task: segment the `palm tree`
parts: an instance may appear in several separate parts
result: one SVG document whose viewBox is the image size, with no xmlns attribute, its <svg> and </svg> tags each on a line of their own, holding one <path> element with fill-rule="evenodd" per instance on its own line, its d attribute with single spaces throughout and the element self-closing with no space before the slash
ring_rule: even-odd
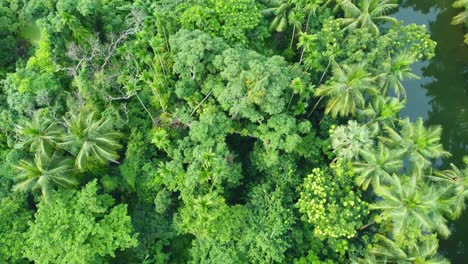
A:
<svg viewBox="0 0 468 264">
<path fill-rule="evenodd" d="M 464 160 L 465 166 L 466 166 L 464 170 L 459 169 L 458 167 L 450 163 L 451 169 L 442 171 L 436 171 L 434 176 L 429 176 L 429 178 L 437 182 L 441 182 L 447 184 L 450 188 L 452 192 L 450 194 L 454 195 L 453 200 L 452 211 L 450 212 L 453 218 L 458 218 L 466 207 L 465 200 L 468 196 L 468 157 L 465 157 Z"/>
<path fill-rule="evenodd" d="M 459 24 L 468 24 L 468 0 L 458 0 L 453 3 L 453 7 L 458 8 L 463 8 L 464 10 L 455 16 L 452 21 L 452 24 L 456 25 Z"/>
<path fill-rule="evenodd" d="M 314 42 L 317 38 L 318 37 L 314 34 L 308 34 L 305 32 L 299 32 L 299 34 L 297 46 L 298 48 L 302 48 L 299 64 L 302 63 L 302 62 L 304 55 L 305 52 L 310 52 L 314 50 Z"/>
<path fill-rule="evenodd" d="M 262 14 L 267 17 L 274 16 L 274 17 L 270 24 L 270 30 L 279 32 L 283 32 L 287 27 L 290 24 L 288 19 L 291 17 L 294 17 L 294 3 L 290 0 L 284 1 L 273 1 L 276 6 L 262 10 L 261 11 Z"/>
<path fill-rule="evenodd" d="M 195 196 L 195 197 L 190 194 L 182 198 L 187 204 L 181 209 L 179 217 L 176 217 L 175 223 L 181 230 L 190 230 L 189 232 L 198 237 L 207 238 L 216 228 L 216 221 L 224 214 L 226 207 L 225 202 L 223 198 L 214 192 L 205 195 Z"/>
<path fill-rule="evenodd" d="M 453 3 L 453 7 L 458 8 L 463 8 L 464 10 L 455 16 L 452 21 L 452 24 L 456 25 L 461 24 L 468 25 L 468 0 L 458 0 Z M 467 45 L 468 43 L 468 34 L 465 34 L 464 39 L 464 41 Z"/>
<path fill-rule="evenodd" d="M 14 147 L 19 148 L 29 147 L 30 152 L 37 152 L 43 155 L 49 156 L 53 153 L 53 148 L 59 143 L 64 134 L 64 130 L 58 123 L 54 122 L 48 118 L 42 116 L 40 111 L 36 111 L 31 121 L 24 126 L 18 126 L 17 129 L 19 136 L 20 134 L 19 141 Z"/>
<path fill-rule="evenodd" d="M 316 15 L 316 11 L 322 7 L 323 5 L 324 0 L 294 0 L 298 9 L 302 9 L 308 14 L 307 17 L 306 26 L 305 30 L 307 33 L 311 16 L 314 15 Z"/>
<path fill-rule="evenodd" d="M 370 250 L 370 255 L 373 256 L 374 262 L 372 263 L 405 263 L 410 264 L 414 263 L 427 264 L 448 264 L 451 263 L 437 253 L 438 245 L 438 241 L 436 237 L 430 235 L 425 237 L 415 246 L 404 250 L 397 245 L 394 241 L 380 234 L 376 234 L 377 243 L 374 244 Z"/>
<path fill-rule="evenodd" d="M 365 93 L 368 92 L 375 93 L 375 90 L 372 85 L 372 79 L 369 74 L 364 69 L 364 64 L 355 64 L 350 66 L 346 65 L 340 66 L 335 62 L 333 60 L 333 76 L 331 81 L 317 88 L 315 92 L 315 96 L 323 96 L 330 97 L 325 110 L 326 114 L 331 113 L 334 118 L 339 115 L 342 116 L 355 115 L 358 108 L 364 108 L 365 104 Z"/>
<path fill-rule="evenodd" d="M 368 119 L 370 124 L 378 123 L 392 127 L 394 127 L 394 122 L 397 120 L 399 112 L 405 107 L 406 103 L 406 99 L 401 101 L 397 98 L 380 95 L 376 95 L 378 96 L 373 97 L 368 107 L 358 112 L 358 117 L 362 119 Z"/>
<path fill-rule="evenodd" d="M 391 146 L 400 148 L 408 153 L 408 156 L 413 165 L 420 171 L 424 168 L 428 167 L 431 164 L 430 159 L 432 159 L 450 156 L 450 153 L 444 150 L 440 140 L 442 130 L 440 126 L 433 126 L 428 128 L 424 127 L 422 118 L 420 118 L 414 123 L 410 122 L 409 117 L 400 121 L 401 128 L 400 133 L 388 126 L 383 127 L 388 137 L 381 137 L 381 141 L 386 144 Z"/>
<path fill-rule="evenodd" d="M 73 169 L 73 159 L 61 157 L 56 151 L 49 157 L 37 152 L 33 161 L 21 160 L 17 166 L 14 167 L 20 172 L 14 179 L 20 181 L 13 188 L 14 191 L 19 191 L 26 192 L 39 189 L 46 200 L 48 199 L 51 186 L 54 185 L 65 187 L 77 186 L 78 182 L 74 176 Z"/>
<path fill-rule="evenodd" d="M 290 44 L 289 48 L 291 49 L 293 45 L 294 40 L 296 33 L 297 30 L 301 30 L 302 24 L 304 23 L 304 19 L 305 17 L 304 13 L 293 10 L 289 15 L 288 20 L 289 20 L 289 24 L 293 26 L 293 30 L 292 32 Z"/>
<path fill-rule="evenodd" d="M 377 259 L 376 258 L 373 254 L 368 253 L 364 253 L 366 254 L 361 258 L 358 258 L 354 256 L 350 259 L 351 262 L 349 263 L 354 264 L 373 264 L 377 263 Z M 386 264 L 387 262 L 388 261 L 380 260 L 379 260 L 378 264 Z"/>
<path fill-rule="evenodd" d="M 366 148 L 361 149 L 360 154 L 362 158 L 358 161 L 353 163 L 353 168 L 357 175 L 356 180 L 357 184 L 366 190 L 371 182 L 375 190 L 379 187 L 381 182 L 387 182 L 391 181 L 392 173 L 398 172 L 403 166 L 402 153 L 391 151 L 382 144 L 379 144 L 377 150 L 365 149 Z"/>
<path fill-rule="evenodd" d="M 338 4 L 340 5 L 343 10 L 345 14 L 345 18 L 342 19 L 343 24 L 346 26 L 345 29 L 352 30 L 359 28 L 367 28 L 372 34 L 377 35 L 379 34 L 379 30 L 376 23 L 381 22 L 389 22 L 396 23 L 397 21 L 396 19 L 385 15 L 392 9 L 396 8 L 398 5 L 391 0 L 360 0 L 357 7 L 352 1 L 346 0 L 337 0 Z"/>
<path fill-rule="evenodd" d="M 334 151 L 338 158 L 342 158 L 346 161 L 356 160 L 358 158 L 361 149 L 368 149 L 372 147 L 373 143 L 373 134 L 366 126 L 358 124 L 355 120 L 349 120 L 347 126 L 342 125 L 335 128 L 335 129 L 331 135 L 332 143 L 332 147 Z"/>
<path fill-rule="evenodd" d="M 402 95 L 406 97 L 405 89 L 401 82 L 406 79 L 415 79 L 419 78 L 417 75 L 413 74 L 410 66 L 416 61 L 412 56 L 405 53 L 401 53 L 394 57 L 390 57 L 382 63 L 382 72 L 383 73 L 379 74 L 380 87 L 384 96 L 388 94 L 389 89 L 393 89 L 398 98 Z"/>
<path fill-rule="evenodd" d="M 297 8 L 294 0 L 288 0 L 284 1 L 275 1 L 275 7 L 268 8 L 261 11 L 262 14 L 267 17 L 274 16 L 274 17 L 270 24 L 270 31 L 283 32 L 289 25 L 293 26 L 293 30 L 290 43 L 290 48 L 292 47 L 295 35 L 296 35 L 296 30 L 300 30 L 304 21 L 305 15 L 301 8 Z"/>
<path fill-rule="evenodd" d="M 119 154 L 118 156 L 117 150 L 123 146 L 118 143 L 118 139 L 122 134 L 113 131 L 111 120 L 110 118 L 103 118 L 96 120 L 94 111 L 88 114 L 81 112 L 77 115 L 70 113 L 68 117 L 64 119 L 67 129 L 68 134 L 60 145 L 71 153 L 76 156 L 75 165 L 79 170 L 84 170 L 86 161 L 95 160 L 102 164 L 106 163 L 108 161 L 118 163 Z"/>
<path fill-rule="evenodd" d="M 399 177 L 393 174 L 390 185 L 382 185 L 374 190 L 376 194 L 383 199 L 369 206 L 370 210 L 382 210 L 381 217 L 391 223 L 393 236 L 397 238 L 404 234 L 407 229 L 408 231 L 412 226 L 425 232 L 438 231 L 442 236 L 446 237 L 451 233 L 446 224 L 446 220 L 442 215 L 444 205 L 439 202 L 446 190 L 426 185 L 417 180 L 417 176 L 413 175 Z"/>
</svg>

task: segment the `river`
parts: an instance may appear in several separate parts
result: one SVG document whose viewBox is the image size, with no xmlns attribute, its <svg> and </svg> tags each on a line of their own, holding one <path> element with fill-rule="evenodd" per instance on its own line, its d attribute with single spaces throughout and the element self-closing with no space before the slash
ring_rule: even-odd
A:
<svg viewBox="0 0 468 264">
<path fill-rule="evenodd" d="M 443 127 L 442 141 L 446 149 L 454 155 L 444 164 L 440 162 L 436 166 L 447 167 L 450 161 L 460 166 L 463 155 L 468 155 L 468 46 L 463 43 L 463 29 L 459 26 L 450 25 L 452 18 L 460 11 L 451 7 L 452 0 L 403 0 L 399 10 L 393 15 L 407 24 L 413 23 L 425 24 L 432 39 L 437 42 L 436 55 L 430 61 L 415 64 L 412 70 L 422 78 L 404 82 L 407 91 L 408 99 L 407 107 L 402 111 L 402 115 L 414 120 L 421 116 L 428 125 L 439 125 Z M 468 263 L 468 255 L 465 251 L 465 247 L 468 246 L 468 209 L 457 221 L 449 223 L 453 234 L 446 240 L 441 240 L 440 251 L 455 264 L 463 264 Z"/>
</svg>

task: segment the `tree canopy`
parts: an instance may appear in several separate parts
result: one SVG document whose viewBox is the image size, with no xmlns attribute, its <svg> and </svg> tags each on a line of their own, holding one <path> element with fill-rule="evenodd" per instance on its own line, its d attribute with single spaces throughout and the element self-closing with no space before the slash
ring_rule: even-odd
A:
<svg viewBox="0 0 468 264">
<path fill-rule="evenodd" d="M 400 111 L 410 102 L 403 81 L 417 77 L 410 66 L 434 56 L 435 44 L 422 25 L 405 25 L 391 15 L 398 5 L 394 0 L 188 0 L 136 1 L 118 0 L 40 1 L 0 0 L 0 187 L 0 263 L 395 263 L 448 263 L 438 252 L 438 238 L 450 236 L 449 222 L 462 214 L 468 194 L 468 169 L 455 160 L 449 167 L 439 166 L 451 156 L 441 143 L 441 127 L 402 117 Z M 454 23 L 462 23 L 463 13 L 455 18 Z"/>
</svg>

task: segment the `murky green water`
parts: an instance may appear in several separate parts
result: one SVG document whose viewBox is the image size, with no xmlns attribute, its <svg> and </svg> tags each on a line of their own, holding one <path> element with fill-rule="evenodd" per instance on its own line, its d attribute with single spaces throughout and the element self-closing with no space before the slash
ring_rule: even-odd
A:
<svg viewBox="0 0 468 264">
<path fill-rule="evenodd" d="M 460 165 L 463 155 L 468 155 L 468 47 L 463 42 L 463 32 L 461 27 L 450 25 L 452 17 L 460 11 L 451 8 L 452 0 L 404 0 L 395 16 L 407 23 L 425 24 L 433 40 L 437 41 L 436 56 L 428 62 L 415 64 L 414 72 L 422 77 L 421 79 L 408 81 L 405 84 L 408 96 L 408 105 L 403 111 L 403 115 L 408 116 L 413 120 L 420 116 L 424 118 L 427 124 L 440 124 L 443 128 L 443 144 L 454 156 L 448 161 Z M 468 246 L 468 209 L 462 217 L 450 225 L 452 233 L 448 240 L 441 240 L 440 250 L 455 264 L 463 264 L 468 263 L 468 255 L 465 251 L 465 246 Z M 441 166 L 446 166 L 449 164 L 437 164 Z"/>
</svg>

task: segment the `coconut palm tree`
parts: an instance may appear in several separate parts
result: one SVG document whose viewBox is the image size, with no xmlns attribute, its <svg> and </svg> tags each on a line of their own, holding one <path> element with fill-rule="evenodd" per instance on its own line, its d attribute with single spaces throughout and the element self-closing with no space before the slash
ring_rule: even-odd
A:
<svg viewBox="0 0 468 264">
<path fill-rule="evenodd" d="M 357 184 L 365 190 L 368 188 L 369 184 L 373 185 L 374 189 L 379 187 L 381 182 L 391 182 L 392 174 L 397 172 L 404 167 L 403 166 L 402 154 L 395 151 L 391 151 L 382 144 L 379 144 L 377 150 L 368 149 L 364 148 L 360 150 L 361 159 L 358 161 L 353 163 L 353 168 L 357 175 L 356 180 Z"/>
<path fill-rule="evenodd" d="M 431 180 L 444 183 L 448 185 L 452 191 L 450 194 L 453 195 L 453 204 L 450 213 L 453 218 L 458 218 L 466 207 L 465 200 L 468 196 L 468 157 L 465 157 L 464 160 L 465 166 L 466 166 L 464 170 L 460 169 L 456 166 L 450 163 L 451 169 L 446 170 L 442 171 L 436 171 L 434 176 L 428 176 Z"/>
<path fill-rule="evenodd" d="M 274 17 L 270 24 L 270 30 L 279 32 L 283 32 L 287 27 L 290 24 L 289 19 L 295 16 L 294 14 L 295 10 L 294 9 L 295 6 L 292 0 L 288 0 L 284 1 L 273 1 L 274 6 L 260 11 L 264 16 L 269 17 L 274 16 Z"/>
<path fill-rule="evenodd" d="M 460 24 L 465 26 L 468 25 L 468 0 L 458 0 L 453 3 L 453 7 L 457 8 L 461 8 L 464 10 L 452 18 L 452 24 L 456 25 Z M 464 37 L 464 41 L 467 45 L 468 43 L 468 34 L 465 34 Z"/>
<path fill-rule="evenodd" d="M 388 93 L 389 89 L 392 89 L 399 99 L 400 95 L 406 98 L 406 92 L 404 87 L 401 81 L 408 79 L 415 79 L 419 78 L 417 75 L 413 74 L 410 66 L 416 61 L 412 56 L 405 53 L 401 53 L 393 57 L 390 57 L 382 63 L 382 73 L 378 74 L 380 85 L 380 89 L 385 97 Z"/>
<path fill-rule="evenodd" d="M 394 127 L 394 122 L 398 119 L 398 115 L 401 110 L 405 107 L 406 103 L 406 99 L 402 101 L 396 98 L 380 95 L 378 95 L 373 97 L 367 108 L 358 111 L 358 118 L 368 120 L 370 124 L 378 123 L 392 127 Z"/>
<path fill-rule="evenodd" d="M 73 160 L 69 158 L 65 158 L 59 155 L 58 152 L 54 152 L 50 157 L 39 152 L 37 152 L 33 161 L 21 160 L 17 166 L 14 167 L 20 172 L 15 178 L 15 180 L 19 181 L 13 188 L 14 191 L 18 191 L 27 192 L 39 189 L 46 200 L 48 199 L 50 190 L 54 184 L 55 185 L 65 187 L 77 186 L 78 182 L 74 176 L 73 167 Z"/>
<path fill-rule="evenodd" d="M 422 241 L 418 241 L 417 245 L 413 247 L 404 249 L 400 248 L 396 242 L 380 234 L 376 234 L 375 238 L 377 241 L 370 250 L 370 255 L 373 256 L 374 263 L 398 263 L 411 264 L 415 263 L 426 264 L 447 264 L 451 263 L 437 253 L 438 245 L 438 241 L 436 237 L 430 235 L 423 238 Z"/>
<path fill-rule="evenodd" d="M 453 16 L 452 24 L 456 25 L 459 24 L 468 24 L 468 0 L 458 0 L 453 3 L 453 7 L 457 8 L 461 8 L 464 9 L 463 11 L 458 14 L 454 17 Z"/>
<path fill-rule="evenodd" d="M 116 163 L 119 156 L 117 152 L 122 146 L 118 143 L 118 139 L 121 135 L 120 133 L 113 131 L 112 122 L 110 118 L 106 118 L 96 119 L 94 111 L 88 114 L 81 112 L 77 115 L 70 113 L 68 117 L 64 119 L 67 129 L 68 134 L 59 145 L 71 153 L 76 156 L 75 165 L 79 170 L 84 170 L 87 161 L 95 160 L 102 164 L 103 164 L 109 161 Z"/>
<path fill-rule="evenodd" d="M 351 264 L 373 264 L 377 263 L 377 260 L 375 256 L 373 254 L 367 253 L 362 257 L 361 258 L 353 257 L 349 260 Z M 378 263 L 381 264 L 386 264 L 387 262 L 388 261 L 380 260 Z"/>
<path fill-rule="evenodd" d="M 446 224 L 446 220 L 442 215 L 444 205 L 439 201 L 447 190 L 433 185 L 429 186 L 417 180 L 417 176 L 413 175 L 399 177 L 394 174 L 389 185 L 382 185 L 374 190 L 376 194 L 383 198 L 368 207 L 372 210 L 382 210 L 381 217 L 392 225 L 392 233 L 395 238 L 402 236 L 406 231 L 413 227 L 428 232 L 436 231 L 443 236 L 446 237 L 451 233 Z"/>
<path fill-rule="evenodd" d="M 329 98 L 325 111 L 326 114 L 331 113 L 334 118 L 339 115 L 342 116 L 355 115 L 359 108 L 364 108 L 365 104 L 365 96 L 366 92 L 375 94 L 376 92 L 372 84 L 373 79 L 369 76 L 371 75 L 364 70 L 364 64 L 356 64 L 349 66 L 347 65 L 339 66 L 336 62 L 332 61 L 333 67 L 332 66 L 333 76 L 329 82 L 317 88 L 315 92 L 315 96 L 324 96 Z"/>
<path fill-rule="evenodd" d="M 442 130 L 440 126 L 434 126 L 426 128 L 423 123 L 422 117 L 420 118 L 414 123 L 410 122 L 409 118 L 405 118 L 399 122 L 401 129 L 399 133 L 395 129 L 388 126 L 383 126 L 387 136 L 380 138 L 383 143 L 391 147 L 396 147 L 400 148 L 406 152 L 412 164 L 420 171 L 431 164 L 430 159 L 432 159 L 450 156 L 450 153 L 444 150 L 440 140 Z"/>
<path fill-rule="evenodd" d="M 264 16 L 269 17 L 274 17 L 270 24 L 270 31 L 283 32 L 288 26 L 288 25 L 292 24 L 290 20 L 294 18 L 296 13 L 294 1 L 290 0 L 273 0 L 268 3 L 273 6 L 260 11 Z"/>
<path fill-rule="evenodd" d="M 274 7 L 268 8 L 261 11 L 264 16 L 269 17 L 274 16 L 274 17 L 270 24 L 270 31 L 282 32 L 286 30 L 288 26 L 292 26 L 293 28 L 290 44 L 289 48 L 292 48 L 293 42 L 297 31 L 301 29 L 305 19 L 305 14 L 303 8 L 299 8 L 295 5 L 297 1 L 291 0 L 284 1 L 274 1 Z"/>
<path fill-rule="evenodd" d="M 17 131 L 19 135 L 19 140 L 15 147 L 20 148 L 28 147 L 31 152 L 37 152 L 43 155 L 50 156 L 53 152 L 54 147 L 59 143 L 64 134 L 64 130 L 62 126 L 48 118 L 43 116 L 40 111 L 37 111 L 30 122 L 23 126 L 18 126 Z"/>
<path fill-rule="evenodd" d="M 367 28 L 372 34 L 377 35 L 379 34 L 379 29 L 376 23 L 383 22 L 389 22 L 396 23 L 397 21 L 396 19 L 385 15 L 391 10 L 399 6 L 394 1 L 390 0 L 364 0 L 358 1 L 358 5 L 355 5 L 352 1 L 346 0 L 336 0 L 344 12 L 346 17 L 342 19 L 343 24 L 345 25 L 345 29 L 352 30 L 359 28 Z"/>
</svg>

